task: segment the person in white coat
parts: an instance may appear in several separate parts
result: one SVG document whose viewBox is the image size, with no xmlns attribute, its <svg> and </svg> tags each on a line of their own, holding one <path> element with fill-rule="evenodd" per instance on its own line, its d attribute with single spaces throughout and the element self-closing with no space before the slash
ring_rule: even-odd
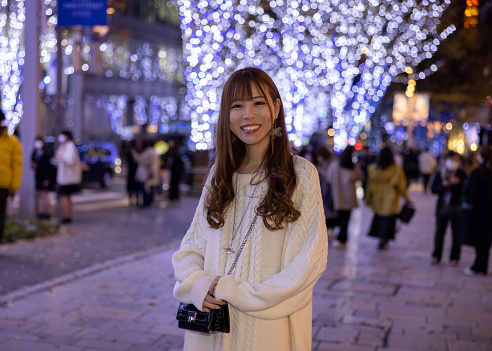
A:
<svg viewBox="0 0 492 351">
<path fill-rule="evenodd" d="M 57 167 L 57 174 L 56 178 L 58 186 L 58 192 L 62 210 L 63 216 L 60 222 L 63 224 L 71 223 L 73 216 L 72 194 L 80 191 L 80 186 L 82 179 L 82 167 L 80 157 L 76 146 L 73 140 L 72 133 L 67 130 L 60 132 L 58 139 L 60 144 L 56 152 L 55 158 Z"/>
<path fill-rule="evenodd" d="M 137 181 L 139 191 L 142 196 L 142 202 L 137 204 L 140 207 L 147 207 L 151 205 L 153 201 L 153 195 L 154 189 L 159 183 L 159 157 L 154 147 L 154 142 L 150 140 L 144 140 L 142 143 L 142 153 L 137 153 L 136 150 L 131 150 L 133 158 L 137 161 L 137 168 L 135 176 L 135 180 Z"/>
<path fill-rule="evenodd" d="M 419 168 L 419 172 L 422 177 L 423 181 L 423 192 L 426 193 L 428 192 L 429 182 L 431 175 L 434 173 L 437 166 L 437 161 L 433 154 L 427 149 L 419 154 L 418 159 Z"/>
<path fill-rule="evenodd" d="M 176 282 L 173 293 L 178 302 L 193 303 L 198 310 L 207 312 L 228 303 L 230 315 L 230 333 L 202 333 L 186 330 L 184 350 L 279 351 L 293 350 L 300 351 L 311 351 L 312 329 L 312 290 L 325 268 L 327 260 L 327 237 L 319 179 L 316 168 L 306 160 L 291 154 L 285 123 L 281 97 L 271 78 L 263 71 L 257 68 L 248 67 L 234 72 L 224 85 L 216 130 L 217 138 L 216 160 L 209 175 L 192 223 L 172 261 Z M 238 253 L 237 264 L 230 275 L 226 275 Z"/>
<path fill-rule="evenodd" d="M 338 212 L 338 224 L 340 229 L 336 239 L 333 243 L 333 246 L 342 248 L 346 243 L 348 239 L 347 231 L 352 209 L 358 207 L 356 192 L 356 182 L 364 180 L 364 176 L 359 166 L 353 162 L 352 158 L 354 150 L 353 146 L 348 145 L 342 152 L 338 161 L 331 162 L 326 175 L 326 179 L 330 185 L 334 209 Z"/>
</svg>

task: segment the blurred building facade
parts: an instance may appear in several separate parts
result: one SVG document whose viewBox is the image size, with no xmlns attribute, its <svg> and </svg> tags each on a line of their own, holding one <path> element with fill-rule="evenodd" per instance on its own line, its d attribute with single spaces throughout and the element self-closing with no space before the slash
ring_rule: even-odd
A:
<svg viewBox="0 0 492 351">
<path fill-rule="evenodd" d="M 61 129 L 71 129 L 77 138 L 107 140 L 130 139 L 141 134 L 153 136 L 171 134 L 189 134 L 189 124 L 180 111 L 185 97 L 184 70 L 179 15 L 171 0 L 140 1 L 136 0 L 109 0 L 107 11 L 108 26 L 87 27 L 77 26 L 57 27 L 57 2 L 49 0 L 43 0 L 40 38 L 42 73 L 40 88 L 42 95 L 42 109 L 40 119 L 40 130 L 43 135 L 54 135 Z"/>
</svg>

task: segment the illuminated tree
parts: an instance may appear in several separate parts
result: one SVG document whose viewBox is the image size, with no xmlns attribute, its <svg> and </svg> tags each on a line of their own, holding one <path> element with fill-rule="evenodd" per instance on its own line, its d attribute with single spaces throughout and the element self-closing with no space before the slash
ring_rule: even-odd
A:
<svg viewBox="0 0 492 351">
<path fill-rule="evenodd" d="M 21 71 L 24 64 L 25 50 L 22 41 L 22 36 L 24 27 L 25 13 L 24 1 L 1 1 L 0 6 L 0 78 L 1 108 L 7 116 L 9 133 L 13 133 L 14 128 L 20 121 L 22 114 L 22 102 L 19 96 L 19 92 L 22 81 Z"/>
<path fill-rule="evenodd" d="M 189 0 L 177 0 L 182 22 L 184 52 L 187 66 L 186 75 L 189 90 L 188 102 L 194 130 L 191 139 L 198 149 L 211 147 L 213 127 L 217 117 L 219 93 L 226 77 L 236 69 L 252 64 L 268 71 L 283 91 L 290 139 L 297 145 L 314 130 L 332 123 L 335 130 L 335 149 L 339 150 L 347 143 L 354 144 L 361 130 L 374 112 L 389 85 L 409 66 L 417 66 L 421 61 L 432 57 L 441 41 L 456 29 L 452 25 L 440 33 L 436 30 L 440 16 L 451 1 L 427 0 L 420 1 L 354 0 L 345 1 L 297 0 L 275 0 L 257 3 L 245 1 L 222 0 L 193 2 Z M 411 77 L 423 79 L 426 75 L 422 72 Z"/>
</svg>

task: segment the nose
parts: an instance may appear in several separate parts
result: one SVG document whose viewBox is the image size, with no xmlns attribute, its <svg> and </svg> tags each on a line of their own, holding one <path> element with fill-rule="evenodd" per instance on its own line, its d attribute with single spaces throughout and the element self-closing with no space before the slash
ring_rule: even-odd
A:
<svg viewBox="0 0 492 351">
<path fill-rule="evenodd" d="M 246 103 L 245 105 L 244 112 L 244 117 L 247 118 L 254 118 L 256 115 L 253 107 L 250 103 Z"/>
</svg>

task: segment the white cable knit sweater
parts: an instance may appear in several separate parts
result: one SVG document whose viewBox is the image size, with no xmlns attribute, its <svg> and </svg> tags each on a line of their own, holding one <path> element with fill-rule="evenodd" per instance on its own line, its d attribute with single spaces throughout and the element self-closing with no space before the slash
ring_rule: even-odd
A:
<svg viewBox="0 0 492 351">
<path fill-rule="evenodd" d="M 311 350 L 312 328 L 312 290 L 325 268 L 327 260 L 327 236 L 318 175 L 314 166 L 303 158 L 295 157 L 295 170 L 298 177 L 296 190 L 293 195 L 294 206 L 302 212 L 297 222 L 284 224 L 284 230 L 269 231 L 259 217 L 234 270 L 230 276 L 224 276 L 234 260 L 235 254 L 227 254 L 223 248 L 230 244 L 233 235 L 232 231 L 234 212 L 233 206 L 226 215 L 224 227 L 217 229 L 210 228 L 204 214 L 204 193 L 200 200 L 192 223 L 172 261 L 177 282 L 174 289 L 174 297 L 181 302 L 192 303 L 199 309 L 215 276 L 222 276 L 215 290 L 215 298 L 228 301 L 231 321 L 231 333 L 204 333 L 186 331 L 184 350 L 207 350 L 246 351 L 259 350 L 272 351 L 295 350 Z M 236 226 L 242 223 L 233 243 L 233 248 L 236 252 L 254 217 L 255 209 L 268 188 L 266 182 L 259 184 L 253 199 L 254 185 L 250 185 L 252 174 L 239 174 L 233 178 L 237 192 Z"/>
</svg>

